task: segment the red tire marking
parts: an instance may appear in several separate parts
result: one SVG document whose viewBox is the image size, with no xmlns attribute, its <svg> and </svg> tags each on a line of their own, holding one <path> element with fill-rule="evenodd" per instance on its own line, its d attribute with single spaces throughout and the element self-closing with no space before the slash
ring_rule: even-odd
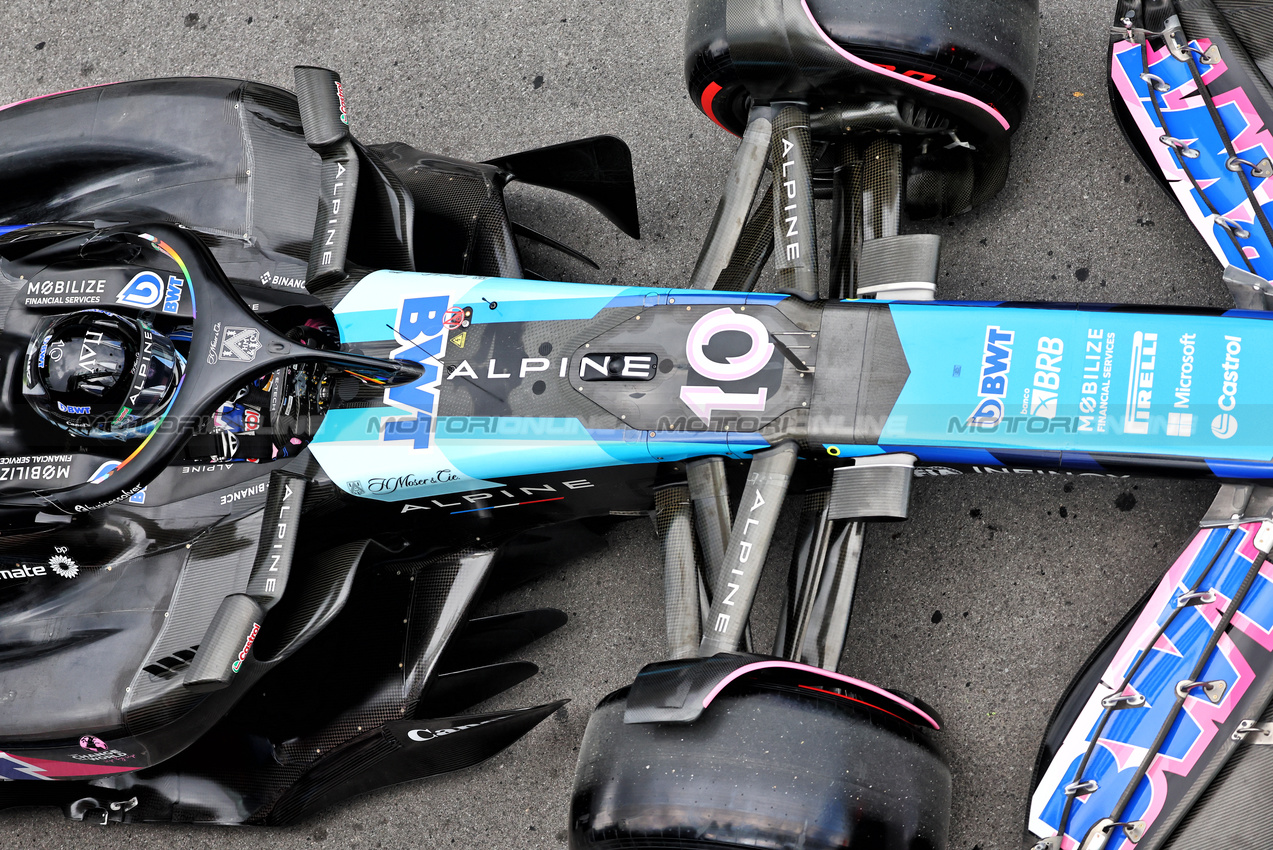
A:
<svg viewBox="0 0 1273 850">
<path fill-rule="evenodd" d="M 805 685 L 799 685 L 800 688 L 814 691 L 833 696 L 864 705 L 871 708 L 878 710 L 910 725 L 915 725 L 914 723 L 896 714 L 869 702 L 842 694 L 811 686 Z"/>
<path fill-rule="evenodd" d="M 709 119 L 728 132 L 732 132 L 722 124 L 715 114 L 713 108 L 712 103 L 716 95 L 723 89 L 716 81 L 711 81 L 704 90 L 701 96 L 700 103 L 702 109 Z"/>
</svg>

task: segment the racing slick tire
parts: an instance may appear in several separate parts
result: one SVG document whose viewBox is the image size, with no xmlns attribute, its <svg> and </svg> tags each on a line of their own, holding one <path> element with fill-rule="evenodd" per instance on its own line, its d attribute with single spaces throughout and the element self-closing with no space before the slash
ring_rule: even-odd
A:
<svg viewBox="0 0 1273 850">
<path fill-rule="evenodd" d="M 707 711 L 691 724 L 624 724 L 627 687 L 604 698 L 590 719 L 581 746 L 570 817 L 570 847 L 574 850 L 667 850 L 671 848 L 871 848 L 877 850 L 935 850 L 946 846 L 951 794 L 950 772 L 925 733 L 916 727 L 836 695 L 736 683 L 718 695 Z"/>
<path fill-rule="evenodd" d="M 936 158 L 937 181 L 920 181 L 921 192 L 909 212 L 913 218 L 963 211 L 994 196 L 1007 178 L 1008 138 L 1020 124 L 1032 96 L 1038 49 L 1039 0 L 923 0 L 917 3 L 899 3 L 894 0 L 690 0 L 685 50 L 685 75 L 691 99 L 709 118 L 736 135 L 743 133 L 751 107 L 789 100 L 805 101 L 810 111 L 882 101 L 897 102 L 910 125 L 902 133 L 907 161 L 920 152 Z M 972 183 L 960 173 L 972 165 Z M 933 196 L 946 184 L 951 194 Z"/>
</svg>

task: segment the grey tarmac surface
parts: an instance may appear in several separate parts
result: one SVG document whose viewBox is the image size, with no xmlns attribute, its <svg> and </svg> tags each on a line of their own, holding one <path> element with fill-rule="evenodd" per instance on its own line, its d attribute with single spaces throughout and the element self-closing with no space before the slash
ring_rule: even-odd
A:
<svg viewBox="0 0 1273 850">
<path fill-rule="evenodd" d="M 554 278 L 675 287 L 688 278 L 732 153 L 733 140 L 698 113 L 683 91 L 681 46 L 684 0 L 433 0 L 426 2 L 293 3 L 35 2 L 8 9 L 0 51 L 0 103 L 90 84 L 143 77 L 188 74 L 248 77 L 290 87 L 293 64 L 329 65 L 344 75 L 354 132 L 368 142 L 403 140 L 428 150 L 477 160 L 596 133 L 621 135 L 633 148 L 645 239 L 631 242 L 582 205 L 522 190 L 509 202 L 516 215 L 586 251 L 602 265 L 601 272 L 531 249 L 528 265 Z M 951 848 L 995 850 L 1020 847 L 1034 755 L 1053 705 L 1088 653 L 1167 566 L 1214 494 L 1214 484 L 1003 474 L 918 481 L 910 521 L 872 529 L 842 671 L 920 695 L 941 710 L 955 785 Z M 496 602 L 493 611 L 552 604 L 569 612 L 569 625 L 523 653 L 542 673 L 486 706 L 524 706 L 569 696 L 571 704 L 501 755 L 465 772 L 366 796 L 283 831 L 137 826 L 94 829 L 37 809 L 0 813 L 0 847 L 10 850 L 157 850 L 161 848 L 542 848 L 563 848 L 576 749 L 593 704 L 662 653 L 661 576 L 653 524 L 638 519 L 611 533 L 608 552 L 574 563 Z M 929 225 L 945 239 L 939 297 L 1226 305 L 1218 266 L 1178 210 L 1142 169 L 1116 128 L 1105 94 L 1105 44 L 1113 0 L 1044 0 L 1036 101 L 1015 145 L 1009 185 L 996 200 L 957 220 Z M 789 509 L 775 546 L 755 627 L 770 635 L 795 523 Z"/>
</svg>

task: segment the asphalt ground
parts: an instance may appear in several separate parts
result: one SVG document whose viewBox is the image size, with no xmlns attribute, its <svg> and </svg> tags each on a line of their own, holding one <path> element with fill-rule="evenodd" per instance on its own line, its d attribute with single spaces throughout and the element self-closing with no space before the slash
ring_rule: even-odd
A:
<svg viewBox="0 0 1273 850">
<path fill-rule="evenodd" d="M 555 278 L 672 287 L 687 281 L 732 153 L 734 140 L 699 114 L 685 94 L 681 71 L 684 0 L 459 0 L 368 3 L 36 3 L 7 7 L 0 47 L 0 102 L 116 80 L 186 74 L 248 77 L 290 87 L 293 64 L 327 65 L 343 73 L 355 134 L 369 142 L 400 140 L 441 153 L 477 160 L 602 132 L 622 136 L 633 150 L 644 238 L 632 242 L 579 203 L 523 190 L 509 200 L 514 214 L 586 251 L 602 265 L 601 272 L 531 249 L 528 265 Z M 1031 767 L 1052 707 L 1089 652 L 1167 566 L 1214 494 L 1214 485 L 1173 481 L 1006 474 L 918 480 L 909 522 L 871 529 L 842 672 L 920 695 L 941 710 L 955 787 L 950 847 L 965 850 L 1020 847 Z M 0 813 L 0 846 L 10 850 L 198 848 L 563 848 L 577 746 L 593 704 L 663 653 L 660 564 L 652 523 L 637 519 L 610 534 L 608 551 L 577 561 L 497 602 L 494 611 L 553 604 L 570 613 L 569 624 L 524 652 L 542 672 L 485 707 L 525 706 L 569 696 L 571 704 L 502 754 L 473 769 L 363 797 L 293 828 L 272 831 L 166 826 L 88 828 L 47 809 Z M 939 297 L 1225 305 L 1219 268 L 1177 208 L 1142 169 L 1116 128 L 1104 93 L 1106 33 L 1114 4 L 1108 0 L 1044 0 L 1036 101 L 1015 143 L 1011 175 L 1004 193 L 972 214 L 931 226 L 944 240 Z M 766 645 L 794 532 L 794 513 L 788 509 L 774 548 L 754 627 Z"/>
</svg>

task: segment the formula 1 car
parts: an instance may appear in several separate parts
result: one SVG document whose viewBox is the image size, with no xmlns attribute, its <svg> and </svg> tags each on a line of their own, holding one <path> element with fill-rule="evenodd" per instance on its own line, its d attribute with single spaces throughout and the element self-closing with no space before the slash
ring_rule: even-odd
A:
<svg viewBox="0 0 1273 850">
<path fill-rule="evenodd" d="M 507 216 L 501 190 L 514 179 L 580 196 L 631 236 L 638 233 L 630 155 L 607 136 L 476 163 L 352 139 L 340 77 L 321 68 L 297 68 L 297 93 L 231 79 L 152 80 L 63 93 L 0 110 L 8 192 L 0 200 L 4 458 L 0 460 L 0 769 L 0 805 L 60 804 L 75 819 L 285 824 L 361 791 L 471 765 L 507 746 L 561 705 L 469 715 L 463 712 L 534 672 L 504 656 L 565 622 L 553 609 L 476 619 L 476 601 L 538 572 L 609 517 L 655 514 L 665 567 L 668 654 L 597 706 L 581 748 L 569 829 L 572 847 L 945 847 L 951 782 L 934 736 L 942 721 L 923 700 L 837 673 L 866 522 L 904 518 L 915 475 L 984 465 L 1212 477 L 1225 482 L 1203 529 L 1145 602 L 1093 658 L 1058 711 L 1040 757 L 1030 828 L 1043 847 L 1162 846 L 1195 829 L 1232 846 L 1252 827 L 1232 810 L 1267 789 L 1253 744 L 1269 736 L 1268 558 L 1273 450 L 1259 383 L 1241 368 L 1273 353 L 1265 310 L 1271 259 L 1264 53 L 1247 4 L 1121 5 L 1112 48 L 1115 103 L 1130 138 L 1175 192 L 1224 262 L 1239 310 L 934 301 L 939 238 L 901 231 L 901 221 L 958 214 L 994 196 L 1007 176 L 1009 141 L 1032 95 L 1037 7 L 940 0 L 919 9 L 832 0 L 696 0 L 690 4 L 685 63 L 690 95 L 708 117 L 742 138 L 712 229 L 685 288 L 602 286 L 527 280 L 515 238 L 555 242 Z M 776 647 L 756 652 L 746 625 L 781 503 L 798 491 L 805 501 Z M 813 201 L 833 203 L 831 266 L 820 272 Z M 755 291 L 772 255 L 780 291 Z M 181 138 L 156 130 L 179 120 Z"/>
</svg>

